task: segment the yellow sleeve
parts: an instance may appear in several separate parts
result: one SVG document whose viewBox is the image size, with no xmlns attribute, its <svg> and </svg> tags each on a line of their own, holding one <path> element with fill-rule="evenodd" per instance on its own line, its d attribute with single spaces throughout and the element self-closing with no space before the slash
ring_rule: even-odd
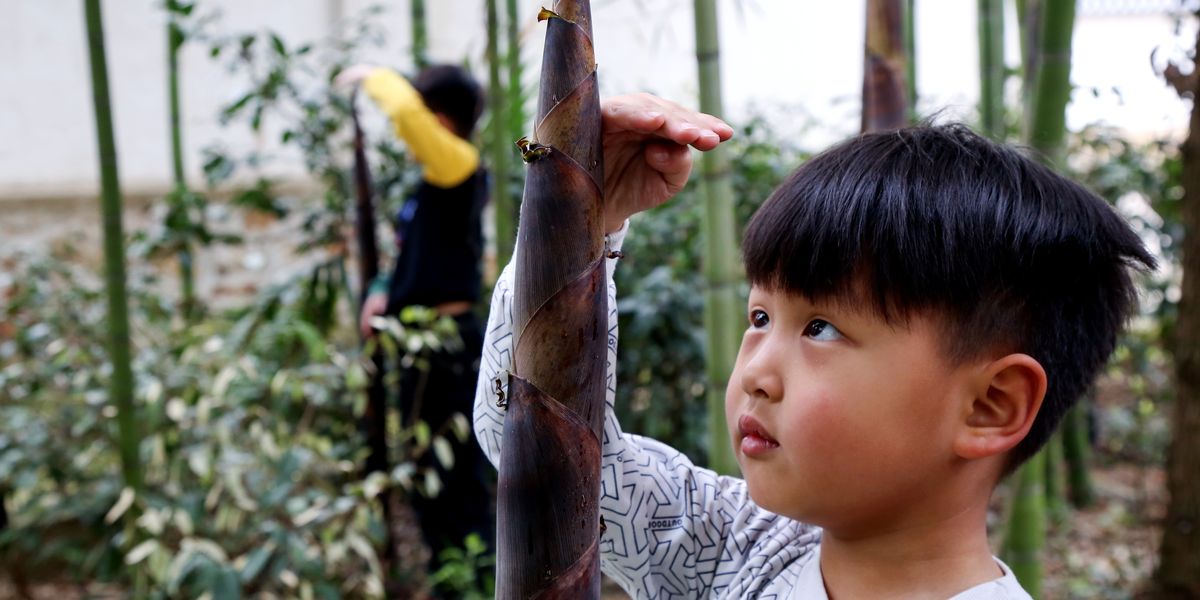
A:
<svg viewBox="0 0 1200 600">
<path fill-rule="evenodd" d="M 441 125 L 434 114 L 426 107 L 420 95 L 406 79 L 390 69 L 378 68 L 363 80 L 363 89 L 391 120 L 397 136 L 405 142 L 414 158 L 423 166 L 423 179 L 435 186 L 445 188 L 455 187 L 469 178 L 478 168 L 480 159 L 478 150 L 470 143 Z"/>
</svg>

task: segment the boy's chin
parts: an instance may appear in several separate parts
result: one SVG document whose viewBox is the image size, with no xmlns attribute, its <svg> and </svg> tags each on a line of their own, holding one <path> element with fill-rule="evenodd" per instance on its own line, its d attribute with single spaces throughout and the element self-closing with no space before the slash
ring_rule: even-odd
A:
<svg viewBox="0 0 1200 600">
<path fill-rule="evenodd" d="M 776 514 L 799 521 L 811 523 L 812 512 L 807 505 L 809 498 L 800 498 L 789 496 L 785 490 L 780 488 L 777 481 L 764 481 L 768 478 L 760 476 L 756 477 L 752 472 L 747 473 L 744 469 L 743 473 L 747 484 L 747 490 L 752 501 L 761 508 Z"/>
</svg>

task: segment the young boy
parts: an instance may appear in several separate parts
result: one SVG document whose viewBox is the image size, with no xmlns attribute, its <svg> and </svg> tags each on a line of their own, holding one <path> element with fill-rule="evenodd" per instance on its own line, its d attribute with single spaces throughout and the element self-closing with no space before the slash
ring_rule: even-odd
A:
<svg viewBox="0 0 1200 600">
<path fill-rule="evenodd" d="M 464 346 L 432 353 L 427 370 L 410 367 L 402 371 L 399 403 L 404 419 L 421 418 L 436 432 L 456 414 L 470 415 L 483 332 L 472 309 L 480 291 L 480 262 L 483 244 L 481 214 L 487 198 L 486 176 L 478 151 L 469 141 L 484 104 L 481 87 L 465 69 L 450 64 L 425 67 L 411 82 L 392 70 L 368 65 L 355 65 L 340 73 L 335 83 L 342 86 L 360 85 L 390 119 L 396 132 L 422 170 L 422 180 L 397 214 L 397 258 L 391 275 L 375 281 L 361 311 L 360 326 L 364 334 L 371 335 L 371 318 L 382 314 L 397 315 L 406 307 L 420 304 L 454 319 Z M 494 534 L 486 461 L 474 439 L 461 444 L 452 440 L 454 465 L 447 470 L 428 452 L 419 462 L 437 470 L 444 487 L 436 498 L 413 495 L 411 501 L 431 551 L 430 573 L 438 570 L 443 549 L 462 546 L 467 535 L 476 532 L 490 547 Z"/>
<path fill-rule="evenodd" d="M 808 161 L 775 191 L 747 226 L 742 247 L 750 290 L 746 331 L 726 393 L 726 417 L 744 480 L 715 475 L 660 442 L 622 432 L 610 409 L 604 430 L 601 511 L 608 527 L 601 538 L 602 568 L 634 598 L 883 598 L 1028 599 L 1008 568 L 989 551 L 985 522 L 988 500 L 996 483 L 1042 447 L 1059 420 L 1104 364 L 1136 299 L 1130 268 L 1151 268 L 1154 261 L 1124 222 L 1098 197 L 1013 150 L 980 138 L 962 126 L 935 126 L 855 137 Z M 606 172 L 624 174 L 608 184 L 610 245 L 621 245 L 624 217 L 664 202 L 683 185 L 691 166 L 686 144 L 706 150 L 733 134 L 722 122 L 658 99 L 642 95 L 608 100 L 604 108 Z M 504 412 L 496 406 L 492 380 L 510 366 L 512 268 L 506 269 L 495 289 L 474 413 L 476 434 L 493 464 L 499 457 Z M 610 281 L 609 403 L 615 371 L 615 291 Z"/>
</svg>

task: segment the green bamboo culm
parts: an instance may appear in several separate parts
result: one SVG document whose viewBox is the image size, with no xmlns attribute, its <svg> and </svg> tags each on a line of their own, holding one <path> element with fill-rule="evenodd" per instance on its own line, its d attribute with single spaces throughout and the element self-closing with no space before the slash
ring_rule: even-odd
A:
<svg viewBox="0 0 1200 600">
<path fill-rule="evenodd" d="M 1093 504 L 1095 497 L 1088 467 L 1090 463 L 1090 446 L 1088 438 L 1087 417 L 1087 408 L 1090 400 L 1090 393 L 1066 414 L 1062 426 L 1063 448 L 1068 470 L 1068 477 L 1070 488 L 1069 497 L 1072 505 L 1077 508 L 1085 508 Z"/>
<path fill-rule="evenodd" d="M 980 128 L 984 134 L 995 140 L 1004 140 L 1004 87 L 1005 81 L 1003 0 L 978 0 L 978 25 L 980 72 L 980 100 L 979 104 Z"/>
<path fill-rule="evenodd" d="M 514 140 L 518 139 L 525 134 L 528 117 L 526 113 L 526 92 L 523 84 L 524 76 L 524 70 L 521 58 L 520 23 L 518 4 L 517 0 L 506 0 L 506 55 L 507 93 L 509 114 L 508 123 L 510 130 L 510 137 Z"/>
<path fill-rule="evenodd" d="M 1018 7 L 1023 16 L 1022 25 L 1037 24 L 1036 35 L 1028 31 L 1021 32 L 1025 41 L 1024 56 L 1033 58 L 1033 64 L 1025 64 L 1026 81 L 1033 83 L 1024 92 L 1030 112 L 1026 117 L 1025 142 L 1037 150 L 1042 159 L 1053 165 L 1061 165 L 1064 158 L 1065 112 L 1070 92 L 1070 53 L 1074 22 L 1075 0 L 1025 0 Z M 1019 485 L 1009 525 L 1008 552 L 1012 567 L 1023 587 L 1034 597 L 1040 596 L 1041 571 L 1040 552 L 1044 541 L 1046 525 L 1045 492 L 1044 488 L 1047 453 L 1044 449 L 1020 468 Z"/>
<path fill-rule="evenodd" d="M 496 265 L 506 265 L 512 255 L 515 236 L 515 213 L 510 192 L 511 160 L 515 147 L 513 143 L 518 138 L 512 137 L 509 121 L 510 113 L 505 105 L 509 102 L 501 73 L 502 59 L 499 49 L 501 31 L 497 4 L 499 0 L 484 0 L 486 4 L 487 43 L 486 52 L 489 74 L 489 142 L 486 146 L 490 154 L 491 182 L 496 235 Z"/>
<path fill-rule="evenodd" d="M 189 211 L 187 204 L 188 192 L 185 176 L 182 141 L 181 107 L 179 89 L 178 53 L 184 42 L 185 37 L 179 23 L 179 16 L 183 9 L 177 0 L 167 0 L 166 5 L 168 21 L 167 26 L 167 55 L 169 127 L 172 156 L 173 187 L 169 201 L 171 211 L 188 219 Z M 196 303 L 195 290 L 194 259 L 190 241 L 182 237 L 177 253 L 181 290 L 181 309 L 185 319 L 191 319 L 195 314 Z"/>
<path fill-rule="evenodd" d="M 1025 590 L 1033 597 L 1039 597 L 1042 572 L 1040 554 L 1045 540 L 1045 496 L 1043 488 L 1045 459 L 1044 453 L 1038 453 L 1021 466 L 1015 479 L 1016 489 L 1004 549 L 1005 560 Z"/>
<path fill-rule="evenodd" d="M 703 228 L 706 238 L 704 264 L 706 284 L 705 305 L 705 319 L 707 338 L 707 398 L 710 436 L 709 451 L 709 467 L 720 473 L 731 474 L 738 472 L 731 446 L 724 411 L 724 398 L 728 378 L 733 369 L 740 338 L 742 317 L 736 290 L 743 277 L 736 260 L 736 240 L 731 169 L 726 147 L 720 146 L 701 157 L 700 195 L 703 199 Z M 715 0 L 694 0 L 697 61 L 701 111 L 719 117 L 723 114 L 719 57 L 718 25 Z"/>
<path fill-rule="evenodd" d="M 424 0 L 411 0 L 410 10 L 411 18 L 411 31 L 413 63 L 417 70 L 422 69 L 429 65 L 428 56 L 428 45 L 427 30 L 426 9 Z"/>
<path fill-rule="evenodd" d="M 1075 0 L 1041 0 L 1040 5 L 1038 48 L 1030 99 L 1031 118 L 1026 141 L 1054 166 L 1059 168 L 1063 166 L 1066 133 L 1065 124 L 1065 113 L 1071 90 L 1070 80 L 1071 50 L 1075 12 Z"/>
<path fill-rule="evenodd" d="M 125 486 L 139 493 L 142 488 L 142 483 L 138 448 L 140 441 L 132 395 L 133 381 L 130 363 L 130 347 L 122 223 L 122 208 L 109 91 L 100 0 L 84 0 L 99 161 L 106 283 L 108 310 L 109 351 L 112 367 L 109 389 L 110 401 L 117 410 L 118 442 Z"/>
<path fill-rule="evenodd" d="M 1062 431 L 1058 431 L 1050 438 L 1045 447 L 1044 488 L 1046 499 L 1046 516 L 1049 524 L 1060 525 L 1066 521 L 1069 512 L 1065 496 L 1066 481 L 1063 467 L 1065 466 Z"/>
</svg>

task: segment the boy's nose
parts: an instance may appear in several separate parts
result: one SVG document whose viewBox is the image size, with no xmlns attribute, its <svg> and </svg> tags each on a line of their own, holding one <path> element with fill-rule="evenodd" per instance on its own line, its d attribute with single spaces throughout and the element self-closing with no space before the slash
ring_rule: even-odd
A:
<svg viewBox="0 0 1200 600">
<path fill-rule="evenodd" d="M 740 374 L 740 384 L 744 392 L 751 397 L 769 401 L 777 401 L 781 399 L 783 388 L 782 380 L 776 363 L 777 353 L 770 351 L 768 346 L 764 345 L 748 356 L 742 366 Z"/>
</svg>

